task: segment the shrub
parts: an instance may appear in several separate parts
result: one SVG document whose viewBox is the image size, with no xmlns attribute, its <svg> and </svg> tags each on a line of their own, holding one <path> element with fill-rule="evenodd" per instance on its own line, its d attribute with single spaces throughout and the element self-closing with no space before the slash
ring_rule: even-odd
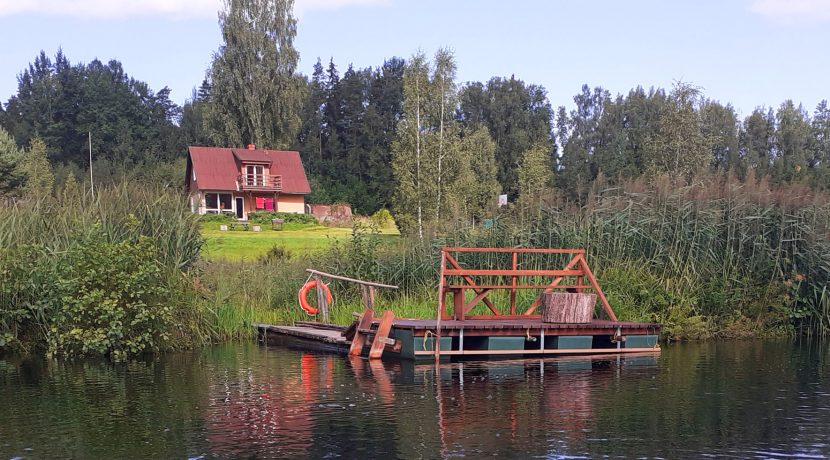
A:
<svg viewBox="0 0 830 460">
<path fill-rule="evenodd" d="M 216 214 L 206 214 L 199 216 L 200 223 L 227 223 L 231 222 L 236 221 L 236 217 L 234 215 L 226 213 L 220 213 Z"/>
<path fill-rule="evenodd" d="M 156 248 L 149 238 L 141 237 L 136 241 L 108 242 L 98 227 L 67 251 L 53 266 L 54 283 L 46 287 L 44 294 L 54 315 L 47 336 L 48 354 L 56 356 L 104 355 L 120 361 L 128 356 L 165 349 L 170 336 L 167 328 L 174 321 L 170 299 L 172 293 L 163 269 L 155 259 Z"/>
<path fill-rule="evenodd" d="M 275 218 L 283 219 L 285 223 L 296 224 L 317 224 L 318 222 L 314 216 L 309 214 L 288 213 L 280 212 L 252 212 L 247 215 L 250 222 L 270 225 Z"/>
<path fill-rule="evenodd" d="M 391 213 L 386 209 L 381 209 L 373 214 L 370 218 L 371 222 L 379 228 L 385 228 L 394 227 L 395 223 L 394 219 Z"/>
<path fill-rule="evenodd" d="M 290 250 L 283 246 L 274 245 L 263 255 L 258 258 L 258 262 L 265 264 L 270 264 L 282 262 L 289 260 L 293 255 Z"/>
</svg>

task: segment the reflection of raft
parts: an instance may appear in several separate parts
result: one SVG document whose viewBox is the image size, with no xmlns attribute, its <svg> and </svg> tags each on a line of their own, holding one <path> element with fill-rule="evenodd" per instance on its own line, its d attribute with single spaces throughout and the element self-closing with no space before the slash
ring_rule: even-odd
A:
<svg viewBox="0 0 830 460">
<path fill-rule="evenodd" d="M 389 310 L 379 320 L 374 317 L 374 287 L 392 287 L 315 272 L 313 274 L 359 283 L 363 286 L 366 309 L 349 328 L 316 323 L 304 322 L 289 326 L 257 325 L 261 336 L 272 344 L 290 342 L 305 348 L 313 348 L 404 359 L 422 359 L 474 357 L 478 358 L 578 354 L 659 352 L 658 337 L 660 326 L 656 324 L 618 321 L 586 261 L 585 250 L 530 249 L 443 248 L 436 319 L 396 319 Z M 538 268 L 546 257 L 558 257 L 567 262 L 562 269 Z M 465 268 L 463 256 L 487 268 Z M 605 319 L 594 317 L 595 303 Z M 568 294 L 556 294 L 555 290 L 564 290 Z M 475 310 L 486 308 L 484 313 Z M 528 304 L 520 307 L 523 300 Z"/>
</svg>

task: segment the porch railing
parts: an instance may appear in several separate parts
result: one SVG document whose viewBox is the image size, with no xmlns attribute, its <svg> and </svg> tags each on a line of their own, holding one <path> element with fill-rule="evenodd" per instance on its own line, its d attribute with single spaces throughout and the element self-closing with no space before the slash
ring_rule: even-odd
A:
<svg viewBox="0 0 830 460">
<path fill-rule="evenodd" d="M 243 175 L 238 176 L 238 182 L 241 190 L 262 191 L 269 191 L 278 192 L 282 190 L 282 176 L 280 175 L 243 174 Z"/>
</svg>

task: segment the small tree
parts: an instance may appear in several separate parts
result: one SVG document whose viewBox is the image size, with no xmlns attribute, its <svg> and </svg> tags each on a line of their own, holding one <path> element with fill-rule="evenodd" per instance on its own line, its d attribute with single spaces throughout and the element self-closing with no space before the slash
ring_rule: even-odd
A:
<svg viewBox="0 0 830 460">
<path fill-rule="evenodd" d="M 21 168 L 26 177 L 25 184 L 23 188 L 23 196 L 30 199 L 35 199 L 39 197 L 52 195 L 51 194 L 55 179 L 47 157 L 47 148 L 45 143 L 39 138 L 33 138 L 31 142 L 28 150 L 23 156 L 23 160 L 21 164 Z"/>
<path fill-rule="evenodd" d="M 23 154 L 21 150 L 17 145 L 12 137 L 0 126 L 0 196 L 20 196 L 26 177 L 24 173 L 20 168 L 20 164 Z"/>
<path fill-rule="evenodd" d="M 539 143 L 532 147 L 522 155 L 517 172 L 520 198 L 522 201 L 537 199 L 551 183 L 553 179 L 553 172 L 550 166 L 550 156 L 549 149 L 546 145 Z"/>
</svg>

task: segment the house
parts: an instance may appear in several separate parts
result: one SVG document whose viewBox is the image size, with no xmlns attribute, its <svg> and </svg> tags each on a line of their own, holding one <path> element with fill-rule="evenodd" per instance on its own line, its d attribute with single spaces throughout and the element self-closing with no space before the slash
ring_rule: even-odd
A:
<svg viewBox="0 0 830 460">
<path fill-rule="evenodd" d="M 248 213 L 256 211 L 267 211 L 297 213 L 305 213 L 305 195 L 310 194 L 310 187 L 298 152 L 257 149 L 253 144 L 244 149 L 189 146 L 186 170 L 186 190 L 189 195 L 192 211 L 199 214 L 220 213 L 232 214 L 239 219 L 247 219 Z"/>
</svg>

